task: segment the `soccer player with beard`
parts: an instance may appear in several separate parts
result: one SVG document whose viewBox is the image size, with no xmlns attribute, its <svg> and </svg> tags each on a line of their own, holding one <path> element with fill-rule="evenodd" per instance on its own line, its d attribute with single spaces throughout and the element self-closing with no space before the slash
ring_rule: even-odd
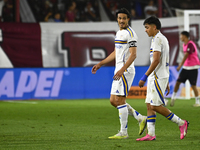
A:
<svg viewBox="0 0 200 150">
<path fill-rule="evenodd" d="M 104 65 L 114 60 L 115 60 L 115 72 L 113 78 L 112 88 L 111 89 L 110 102 L 113 106 L 117 108 L 119 112 L 119 116 L 121 127 L 119 133 L 113 136 L 110 136 L 109 139 L 121 139 L 128 138 L 127 127 L 128 119 L 128 115 L 132 115 L 139 123 L 139 134 L 140 136 L 143 132 L 146 126 L 146 116 L 144 116 L 139 113 L 134 109 L 127 103 L 126 102 L 126 98 L 128 95 L 129 90 L 131 86 L 135 75 L 134 60 L 136 59 L 137 41 L 138 38 L 136 34 L 132 28 L 128 25 L 128 23 L 130 19 L 130 13 L 125 8 L 121 8 L 116 14 L 117 20 L 119 26 L 119 30 L 116 34 L 115 43 L 115 48 L 113 52 L 106 58 L 96 65 L 94 65 L 92 69 L 92 73 L 95 74 L 98 69 Z"/>
</svg>

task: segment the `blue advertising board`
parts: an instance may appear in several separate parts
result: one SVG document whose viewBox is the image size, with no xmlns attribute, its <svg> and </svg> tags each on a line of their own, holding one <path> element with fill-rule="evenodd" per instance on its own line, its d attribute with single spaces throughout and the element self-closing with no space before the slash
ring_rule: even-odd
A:
<svg viewBox="0 0 200 150">
<path fill-rule="evenodd" d="M 0 69 L 0 100 L 11 100 L 34 99 L 91 99 L 110 98 L 110 91 L 114 73 L 114 67 L 103 67 L 98 70 L 96 74 L 91 74 L 91 67 L 80 67 L 75 68 L 29 68 L 7 69 Z M 170 69 L 170 76 L 169 80 L 170 90 L 169 98 L 172 94 L 175 83 L 178 76 L 178 72 L 176 71 L 176 67 L 172 66 Z M 136 74 L 132 86 L 138 86 L 138 83 L 143 74 L 145 73 L 148 67 L 140 66 L 142 67 L 136 67 Z M 198 77 L 197 86 L 200 87 L 200 74 Z M 181 85 L 182 87 L 185 85 Z"/>
<path fill-rule="evenodd" d="M 85 67 L 83 68 L 39 68 L 33 69 L 35 68 L 13 69 L 0 69 L 0 100 L 26 99 L 73 99 L 96 98 L 108 98 L 110 94 L 110 88 L 112 80 L 113 73 L 114 71 L 114 67 L 102 67 L 95 75 L 91 73 L 91 67 Z"/>
</svg>

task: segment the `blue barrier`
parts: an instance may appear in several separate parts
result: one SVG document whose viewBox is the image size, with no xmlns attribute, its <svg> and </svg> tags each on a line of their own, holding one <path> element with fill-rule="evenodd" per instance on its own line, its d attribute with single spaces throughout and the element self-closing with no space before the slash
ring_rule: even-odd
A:
<svg viewBox="0 0 200 150">
<path fill-rule="evenodd" d="M 114 69 L 114 67 L 102 67 L 95 75 L 91 73 L 91 67 L 87 67 L 83 68 L 39 68 L 33 69 L 35 68 L 13 69 L 0 69 L 0 100 L 28 99 L 75 99 L 96 98 L 109 98 L 110 94 L 110 86 L 111 86 Z"/>
<path fill-rule="evenodd" d="M 0 69 L 0 100 L 31 99 L 91 99 L 110 98 L 110 91 L 112 82 L 112 78 L 114 74 L 114 67 L 103 67 L 98 70 L 96 74 L 91 74 L 91 67 L 85 67 L 81 68 L 29 68 L 7 69 Z M 138 83 L 143 74 L 145 73 L 149 66 L 137 66 L 136 69 L 136 74 L 132 86 L 138 86 Z M 178 74 L 175 67 L 171 66 L 170 69 L 170 76 L 169 80 L 170 86 L 170 94 L 172 93 Z M 197 81 L 197 86 L 200 86 L 198 82 Z M 200 80 L 200 75 L 199 77 L 198 81 Z"/>
</svg>

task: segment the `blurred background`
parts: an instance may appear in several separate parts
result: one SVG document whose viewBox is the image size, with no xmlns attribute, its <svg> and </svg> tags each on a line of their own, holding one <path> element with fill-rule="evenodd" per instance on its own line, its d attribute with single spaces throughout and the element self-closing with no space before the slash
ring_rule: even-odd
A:
<svg viewBox="0 0 200 150">
<path fill-rule="evenodd" d="M 1 22 L 85 22 L 108 21 L 115 21 L 115 13 L 119 8 L 124 7 L 128 9 L 131 13 L 131 20 L 143 19 L 149 15 L 155 15 L 160 18 L 167 17 L 172 17 L 176 16 L 175 9 L 200 9 L 200 1 L 192 0 L 175 0 L 171 1 L 167 0 L 0 0 L 0 10 Z"/>
<path fill-rule="evenodd" d="M 200 34 L 199 30 L 200 26 L 200 1 L 192 0 L 101 0 L 0 0 L 0 96 L 0 100 L 19 99 L 86 99 L 109 98 L 112 79 L 114 72 L 114 62 L 108 64 L 100 69 L 96 75 L 91 74 L 91 67 L 107 57 L 114 49 L 115 34 L 119 29 L 117 24 L 115 15 L 118 9 L 125 7 L 131 12 L 131 18 L 129 24 L 135 31 L 139 37 L 138 44 L 137 57 L 135 61 L 136 75 L 131 90 L 129 94 L 129 98 L 145 98 L 146 92 L 146 86 L 142 89 L 138 88 L 138 82 L 150 64 L 149 57 L 150 38 L 146 35 L 143 23 L 144 19 L 150 16 L 154 15 L 158 17 L 162 24 L 161 32 L 168 38 L 170 47 L 170 86 L 171 90 L 170 97 L 174 87 L 178 74 L 176 67 L 183 57 L 182 46 L 179 36 L 181 31 L 186 30 L 190 32 L 191 38 L 197 45 L 199 57 L 200 57 Z M 186 97 L 185 86 L 181 85 L 178 95 L 181 97 Z M 194 94 L 188 89 L 189 96 L 193 98 Z M 200 88 L 200 75 L 197 84 Z"/>
</svg>

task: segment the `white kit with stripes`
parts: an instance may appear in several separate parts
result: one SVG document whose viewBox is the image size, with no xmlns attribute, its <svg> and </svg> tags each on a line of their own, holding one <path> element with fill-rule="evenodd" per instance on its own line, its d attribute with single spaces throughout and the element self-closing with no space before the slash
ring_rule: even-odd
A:
<svg viewBox="0 0 200 150">
<path fill-rule="evenodd" d="M 169 75 L 169 44 L 167 38 L 160 32 L 158 32 L 152 39 L 151 43 L 150 54 L 150 58 L 151 64 L 153 61 L 153 52 L 157 51 L 161 52 L 160 61 L 158 65 L 155 69 L 149 76 L 148 78 L 147 89 L 146 103 L 150 103 L 152 105 L 158 106 L 164 104 L 165 104 L 164 99 L 164 94 L 168 83 Z"/>
<path fill-rule="evenodd" d="M 116 33 L 115 42 L 115 73 L 121 69 L 128 59 L 130 55 L 129 49 L 131 42 L 137 43 L 138 38 L 135 32 L 131 27 L 127 27 L 126 29 L 120 30 Z M 134 61 L 127 69 L 124 73 L 119 81 L 113 80 L 111 92 L 111 94 L 116 95 L 123 95 L 127 96 L 128 94 L 128 92 L 132 84 L 135 74 Z"/>
</svg>

